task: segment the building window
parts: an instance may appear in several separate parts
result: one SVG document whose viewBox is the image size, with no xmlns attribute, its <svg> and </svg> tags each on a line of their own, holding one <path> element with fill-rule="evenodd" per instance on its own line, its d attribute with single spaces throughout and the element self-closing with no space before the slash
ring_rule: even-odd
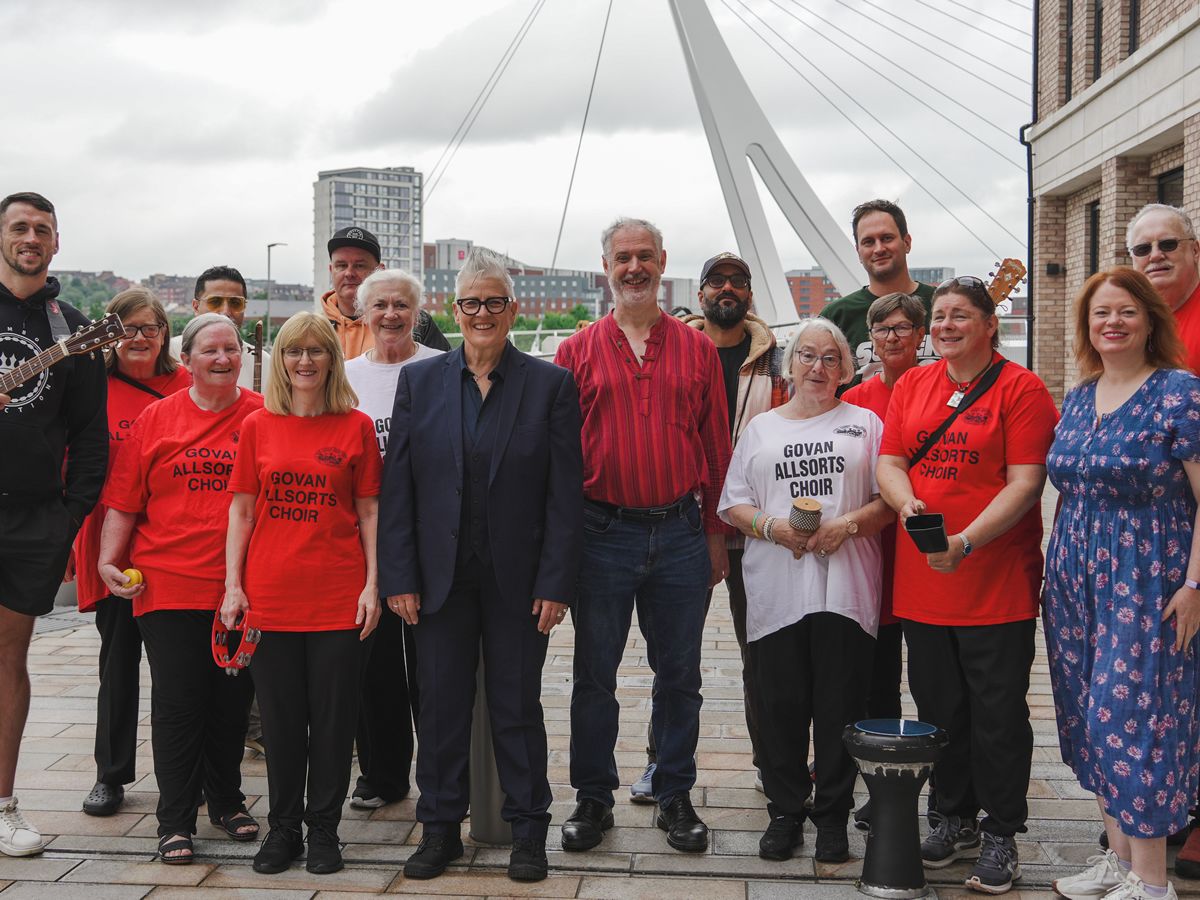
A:
<svg viewBox="0 0 1200 900">
<path fill-rule="evenodd" d="M 1183 168 L 1181 167 L 1160 174 L 1157 178 L 1157 202 L 1177 207 L 1183 207 L 1183 183 L 1184 175 Z"/>
<path fill-rule="evenodd" d="M 1140 21 L 1141 15 L 1140 0 L 1129 0 L 1128 11 L 1128 26 L 1129 30 L 1128 45 L 1128 50 L 1129 54 L 1133 54 L 1138 48 L 1140 41 Z"/>
<path fill-rule="evenodd" d="M 1088 243 L 1087 254 L 1087 275 L 1089 276 L 1099 271 L 1100 242 L 1099 238 L 1100 222 L 1099 201 L 1095 201 L 1087 205 L 1087 219 L 1088 223 L 1087 236 Z"/>
<path fill-rule="evenodd" d="M 1074 0 L 1062 0 L 1066 6 L 1066 17 L 1064 33 L 1065 37 L 1065 68 L 1064 72 L 1065 92 L 1065 101 L 1069 102 L 1072 98 L 1073 62 Z"/>
<path fill-rule="evenodd" d="M 1093 0 L 1093 42 L 1092 65 L 1092 75 L 1091 82 L 1097 80 L 1101 76 L 1103 32 L 1103 0 Z"/>
</svg>

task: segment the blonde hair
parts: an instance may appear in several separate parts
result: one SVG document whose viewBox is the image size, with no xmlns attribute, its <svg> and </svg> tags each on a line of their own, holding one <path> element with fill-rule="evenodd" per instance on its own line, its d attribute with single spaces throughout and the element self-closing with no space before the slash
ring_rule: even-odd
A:
<svg viewBox="0 0 1200 900">
<path fill-rule="evenodd" d="M 339 414 L 349 412 L 358 406 L 358 398 L 346 376 L 342 350 L 332 326 L 326 318 L 310 311 L 302 311 L 289 318 L 278 332 L 271 354 L 271 378 L 267 380 L 263 404 L 270 412 L 281 415 L 292 415 L 292 396 L 291 383 L 284 361 L 287 350 L 296 346 L 306 339 L 311 339 L 330 355 L 330 367 L 324 390 L 324 413 Z"/>
</svg>

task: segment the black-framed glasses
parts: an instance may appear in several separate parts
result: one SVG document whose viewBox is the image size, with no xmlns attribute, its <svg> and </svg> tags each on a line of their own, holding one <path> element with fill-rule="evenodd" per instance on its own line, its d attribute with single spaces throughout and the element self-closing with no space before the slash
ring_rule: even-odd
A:
<svg viewBox="0 0 1200 900">
<path fill-rule="evenodd" d="M 872 337 L 879 340 L 886 340 L 889 335 L 894 333 L 897 338 L 905 338 L 911 336 L 915 330 L 915 326 L 909 322 L 903 322 L 891 326 L 879 324 L 871 327 L 869 331 Z"/>
<path fill-rule="evenodd" d="M 210 311 L 218 311 L 227 304 L 232 311 L 237 311 L 245 309 L 248 300 L 243 296 L 223 296 L 215 295 L 202 298 L 200 302 L 204 303 Z"/>
<path fill-rule="evenodd" d="M 511 301 L 510 297 L 490 297 L 485 299 L 468 297 L 456 300 L 456 304 L 463 313 L 470 316 L 477 315 L 482 308 L 486 308 L 488 312 L 495 315 L 503 312 Z"/>
<path fill-rule="evenodd" d="M 139 333 L 144 337 L 148 339 L 153 339 L 163 332 L 166 326 L 156 323 L 141 325 L 124 325 L 124 335 L 126 339 L 134 339 Z"/>
<path fill-rule="evenodd" d="M 1178 249 L 1181 242 L 1192 240 L 1196 238 L 1169 238 L 1155 241 L 1140 243 L 1129 248 L 1129 251 L 1133 257 L 1142 258 L 1150 255 L 1155 245 L 1164 254 L 1173 252 Z"/>
<path fill-rule="evenodd" d="M 750 284 L 751 280 L 749 276 L 737 273 L 728 275 L 719 273 L 711 273 L 704 280 L 704 284 L 711 288 L 718 289 L 722 288 L 727 281 L 734 288 L 739 290 L 747 288 Z"/>
</svg>

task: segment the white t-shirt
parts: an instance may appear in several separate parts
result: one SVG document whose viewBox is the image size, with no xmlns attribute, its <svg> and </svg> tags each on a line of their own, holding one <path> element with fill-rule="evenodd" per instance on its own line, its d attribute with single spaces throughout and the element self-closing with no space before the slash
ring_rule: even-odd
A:
<svg viewBox="0 0 1200 900">
<path fill-rule="evenodd" d="M 717 512 L 727 523 L 729 508 L 748 503 L 786 521 L 795 497 L 807 497 L 821 501 L 823 523 L 858 509 L 879 493 L 875 473 L 883 426 L 874 412 L 843 402 L 820 416 L 801 420 L 787 419 L 776 408 L 756 416 L 747 426 L 734 449 Z M 810 613 L 826 611 L 849 617 L 873 637 L 877 634 L 881 593 L 881 554 L 879 537 L 848 537 L 836 552 L 823 559 L 810 552 L 797 561 L 786 548 L 760 539 L 747 539 L 742 563 L 747 599 L 747 641 L 754 641 L 797 622 Z"/>
<path fill-rule="evenodd" d="M 380 454 L 384 455 L 386 451 L 399 373 L 401 368 L 415 361 L 441 355 L 443 351 L 416 344 L 416 352 L 406 360 L 390 365 L 369 360 L 367 353 L 346 361 L 346 375 L 359 399 L 358 409 L 367 414 L 374 423 Z"/>
<path fill-rule="evenodd" d="M 243 343 L 241 360 L 242 364 L 237 383 L 239 387 L 252 390 L 255 355 L 253 346 L 248 343 Z M 262 391 L 264 391 L 268 382 L 271 364 L 271 355 L 269 351 L 264 351 L 262 365 Z M 180 360 L 182 341 L 182 334 L 171 337 L 170 346 L 170 353 L 176 361 Z"/>
</svg>

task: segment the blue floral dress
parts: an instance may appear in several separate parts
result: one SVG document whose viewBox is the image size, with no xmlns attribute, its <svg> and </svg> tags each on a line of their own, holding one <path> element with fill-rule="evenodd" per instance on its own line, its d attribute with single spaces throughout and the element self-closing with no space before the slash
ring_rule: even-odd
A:
<svg viewBox="0 0 1200 900">
<path fill-rule="evenodd" d="M 1068 392 L 1048 460 L 1048 475 L 1063 497 L 1048 548 L 1043 615 L 1062 756 L 1084 788 L 1097 794 L 1125 833 L 1136 838 L 1162 837 L 1183 827 L 1195 799 L 1200 769 L 1200 722 L 1195 711 L 1200 682 L 1196 640 L 1181 652 L 1174 651 L 1176 618 L 1162 622 L 1162 613 L 1185 578 L 1197 505 L 1181 461 L 1200 461 L 1200 379 L 1185 371 L 1159 369 L 1121 407 L 1098 421 L 1094 381 Z"/>
</svg>

